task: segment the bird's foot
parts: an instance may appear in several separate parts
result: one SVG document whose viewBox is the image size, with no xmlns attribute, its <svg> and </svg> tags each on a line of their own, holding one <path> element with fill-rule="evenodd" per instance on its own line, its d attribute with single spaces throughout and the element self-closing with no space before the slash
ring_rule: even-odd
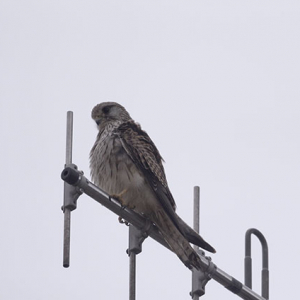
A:
<svg viewBox="0 0 300 300">
<path fill-rule="evenodd" d="M 122 207 L 126 207 L 126 204 L 122 197 L 127 191 L 127 189 L 124 189 L 124 190 L 117 194 L 115 194 L 109 195 L 110 198 L 114 198 L 116 200 L 120 203 Z"/>
<path fill-rule="evenodd" d="M 118 194 L 113 194 L 108 197 L 113 198 L 118 201 L 121 205 L 121 209 L 123 210 L 127 208 L 134 210 L 135 209 L 135 205 L 132 204 L 125 201 L 122 197 L 127 191 L 127 189 L 124 189 L 123 191 Z M 129 222 L 125 220 L 121 217 L 119 217 L 118 220 L 121 224 L 125 224 L 125 225 L 129 226 Z"/>
<path fill-rule="evenodd" d="M 117 194 L 113 194 L 109 196 L 109 198 L 113 198 L 118 201 L 121 205 L 121 209 L 130 208 L 128 209 L 134 210 L 136 206 L 129 202 L 126 202 L 122 197 L 127 191 L 127 189 L 124 189 L 121 193 Z"/>
</svg>

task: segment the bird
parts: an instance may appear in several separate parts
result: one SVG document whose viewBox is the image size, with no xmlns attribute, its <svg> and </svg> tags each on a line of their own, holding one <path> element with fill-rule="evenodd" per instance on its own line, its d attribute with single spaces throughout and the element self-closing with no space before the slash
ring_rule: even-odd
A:
<svg viewBox="0 0 300 300">
<path fill-rule="evenodd" d="M 156 226 L 170 248 L 189 269 L 201 269 L 200 258 L 190 244 L 191 243 L 215 254 L 215 249 L 181 219 L 176 212 L 176 203 L 169 189 L 163 165 L 163 159 L 154 143 L 146 132 L 141 128 L 140 124 L 134 121 L 124 107 L 116 102 L 104 102 L 96 105 L 92 110 L 91 117 L 97 123 L 98 133 L 94 144 L 90 152 L 90 164 L 91 178 L 95 185 L 120 202 L 122 206 L 133 210 L 146 218 Z"/>
</svg>

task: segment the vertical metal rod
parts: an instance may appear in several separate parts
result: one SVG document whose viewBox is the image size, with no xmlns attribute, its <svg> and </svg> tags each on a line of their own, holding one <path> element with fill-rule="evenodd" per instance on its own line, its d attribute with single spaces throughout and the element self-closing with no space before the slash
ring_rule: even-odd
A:
<svg viewBox="0 0 300 300">
<path fill-rule="evenodd" d="M 68 268 L 70 263 L 70 229 L 71 213 L 70 209 L 65 207 L 65 204 L 63 208 L 64 210 L 64 237 L 63 242 L 64 240 L 63 253 L 63 267 Z M 66 140 L 66 165 L 71 164 L 72 162 L 72 149 L 73 127 L 73 112 L 68 110 L 67 115 Z M 67 183 L 65 181 L 64 185 L 64 189 L 66 192 L 66 187 Z"/>
<path fill-rule="evenodd" d="M 199 218 L 200 212 L 200 188 L 199 186 L 195 186 L 194 189 L 194 224 L 193 228 L 199 235 L 200 221 L 199 223 L 200 216 Z M 198 249 L 198 246 L 197 247 Z"/>
<path fill-rule="evenodd" d="M 268 257 L 268 247 L 266 239 L 260 231 L 254 228 L 250 228 L 252 229 L 247 230 L 245 237 L 245 267 L 244 271 L 245 279 L 245 285 L 250 288 L 252 288 L 252 270 L 251 247 L 251 234 L 252 234 L 256 235 L 260 242 L 262 246 L 262 276 L 261 283 L 262 297 L 266 299 L 269 299 L 269 280 Z"/>
<path fill-rule="evenodd" d="M 244 267 L 244 280 L 245 286 L 250 287 L 248 288 L 252 289 L 252 267 L 251 248 L 251 241 L 250 237 L 249 239 L 246 238 L 245 246 L 245 250 Z"/>
<path fill-rule="evenodd" d="M 198 186 L 194 186 L 194 196 L 193 194 L 194 200 L 194 212 L 193 225 L 193 229 L 198 233 L 199 233 L 200 227 L 200 205 L 200 187 Z M 199 300 L 199 295 L 196 293 L 194 293 L 193 298 L 193 300 Z M 195 252 L 196 251 L 200 248 L 198 246 L 194 245 Z M 192 276 L 196 276 L 196 274 L 194 272 Z"/>
<path fill-rule="evenodd" d="M 127 252 L 129 256 L 129 300 L 135 300 L 136 298 L 136 255 L 142 252 L 142 243 L 146 237 L 145 232 L 141 231 L 143 230 L 138 229 L 131 224 L 129 226 L 129 246 Z"/>
<path fill-rule="evenodd" d="M 66 137 L 66 163 L 67 165 L 72 163 L 72 152 L 73 134 L 73 113 L 72 111 L 68 111 L 67 114 L 67 118 Z"/>
<path fill-rule="evenodd" d="M 66 208 L 64 212 L 64 237 L 63 256 L 63 267 L 68 268 L 70 264 L 70 222 L 71 214 L 70 210 Z"/>
<path fill-rule="evenodd" d="M 130 256 L 129 257 L 130 261 L 129 276 L 129 300 L 135 300 L 136 298 L 136 255 L 134 252 L 130 252 Z"/>
</svg>

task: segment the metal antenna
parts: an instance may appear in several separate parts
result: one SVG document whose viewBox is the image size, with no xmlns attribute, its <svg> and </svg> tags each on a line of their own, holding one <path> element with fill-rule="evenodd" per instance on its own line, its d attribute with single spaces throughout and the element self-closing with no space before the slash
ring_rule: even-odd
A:
<svg viewBox="0 0 300 300">
<path fill-rule="evenodd" d="M 168 249 L 171 250 L 155 225 L 150 222 L 144 217 L 129 209 L 122 207 L 120 203 L 89 181 L 84 175 L 82 171 L 79 171 L 76 165 L 72 163 L 72 147 L 73 113 L 68 110 L 67 118 L 66 164 L 60 176 L 64 182 L 64 203 L 62 207 L 64 214 L 64 238 L 63 261 L 63 266 L 67 268 L 70 264 L 70 227 L 71 211 L 76 209 L 77 200 L 80 195 L 84 193 L 116 214 L 130 224 L 129 233 L 129 246 L 128 253 L 130 257 L 130 300 L 135 300 L 136 254 L 140 253 L 142 243 L 148 235 L 156 241 Z M 210 257 L 204 256 L 204 252 L 195 247 L 195 251 L 199 254 L 201 271 L 193 270 L 193 279 L 191 297 L 196 300 L 205 293 L 205 285 L 211 278 L 222 285 L 228 290 L 245 300 L 269 300 L 268 249 L 266 241 L 262 234 L 257 229 L 249 229 L 246 234 L 245 282 L 245 285 L 219 268 L 212 262 Z M 251 263 L 251 242 L 250 237 L 251 233 L 255 234 L 261 241 L 263 248 L 262 292 L 262 297 L 251 290 Z M 195 187 L 194 190 L 194 229 L 199 233 L 199 213 L 200 191 L 200 187 Z"/>
<path fill-rule="evenodd" d="M 245 259 L 244 261 L 245 265 L 244 274 L 245 282 L 245 286 L 246 286 L 252 289 L 252 269 L 251 246 L 251 234 L 252 234 L 256 235 L 258 239 L 259 239 L 262 246 L 262 270 L 261 285 L 262 297 L 268 300 L 269 298 L 269 280 L 268 257 L 268 246 L 265 238 L 262 233 L 258 230 L 253 228 L 249 229 L 248 229 L 245 235 Z"/>
<path fill-rule="evenodd" d="M 64 215 L 64 234 L 63 257 L 63 267 L 68 268 L 70 264 L 70 231 L 71 211 L 76 209 L 76 202 L 81 193 L 77 188 L 71 185 L 64 181 L 64 203 L 62 208 Z M 72 153 L 73 131 L 73 112 L 68 110 L 67 115 L 66 140 L 66 162 L 65 167 L 71 166 L 76 169 L 78 168 L 72 163 Z M 66 169 L 62 172 L 62 176 L 66 176 Z"/>
<path fill-rule="evenodd" d="M 139 229 L 145 228 L 147 220 L 142 216 L 131 210 L 124 209 L 119 202 L 112 198 L 98 187 L 93 184 L 79 171 L 71 165 L 71 166 L 65 168 L 62 172 L 61 178 L 66 182 L 73 186 L 78 188 L 93 199 Z M 219 268 L 212 262 L 210 258 L 200 255 L 200 263 L 201 269 L 205 270 L 205 275 L 208 277 L 213 279 L 225 287 L 233 293 L 246 300 L 264 300 L 266 299 L 257 294 L 248 287 L 244 285 L 236 279 Z M 167 248 L 170 249 L 169 247 L 159 232 L 155 225 L 149 230 L 148 235 Z"/>
</svg>

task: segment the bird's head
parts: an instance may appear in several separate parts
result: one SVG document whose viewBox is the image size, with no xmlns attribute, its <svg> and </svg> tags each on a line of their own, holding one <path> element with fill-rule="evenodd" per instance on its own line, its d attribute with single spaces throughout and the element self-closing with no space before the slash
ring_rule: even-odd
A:
<svg viewBox="0 0 300 300">
<path fill-rule="evenodd" d="M 92 111 L 91 116 L 98 126 L 99 126 L 108 122 L 114 121 L 118 121 L 125 122 L 131 120 L 130 116 L 124 107 L 119 104 L 115 102 L 104 102 L 95 106 Z"/>
</svg>

